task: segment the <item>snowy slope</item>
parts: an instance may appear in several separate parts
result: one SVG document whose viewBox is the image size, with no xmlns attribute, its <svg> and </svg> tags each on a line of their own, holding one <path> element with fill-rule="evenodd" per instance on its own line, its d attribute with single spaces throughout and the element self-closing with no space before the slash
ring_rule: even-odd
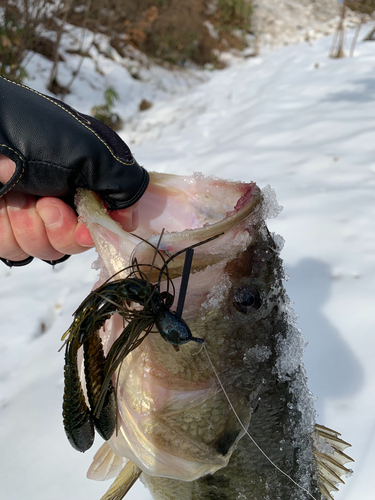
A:
<svg viewBox="0 0 375 500">
<path fill-rule="evenodd" d="M 260 41 L 262 46 L 275 47 L 281 45 L 288 45 L 310 40 L 314 40 L 323 36 L 333 34 L 336 30 L 339 23 L 342 7 L 337 0 L 253 0 L 254 10 L 254 20 L 253 25 L 256 30 L 256 35 Z M 359 21 L 361 15 L 347 8 L 344 23 L 345 28 L 353 28 Z"/>
<path fill-rule="evenodd" d="M 195 171 L 272 186 L 284 210 L 278 218 L 269 222 L 270 229 L 282 235 L 286 242 L 282 255 L 290 278 L 287 288 L 300 318 L 300 325 L 308 342 L 305 359 L 311 389 L 318 398 L 319 422 L 337 430 L 351 443 L 355 474 L 334 498 L 338 500 L 373 500 L 372 474 L 375 463 L 375 367 L 373 360 L 375 349 L 375 226 L 375 44 L 358 44 L 354 59 L 330 60 L 327 56 L 332 38 L 326 38 L 317 42 L 279 49 L 267 55 L 236 62 L 226 70 L 212 73 L 210 79 L 183 92 L 176 90 L 174 95 L 154 91 L 154 107 L 141 114 L 131 113 L 122 135 L 130 144 L 138 161 L 149 169 L 181 174 Z M 88 500 L 99 499 L 110 484 L 87 481 L 85 474 L 94 452 L 79 454 L 70 447 L 63 432 L 61 415 L 63 354 L 58 352 L 61 336 L 70 323 L 72 313 L 95 282 L 96 272 L 89 268 L 96 255 L 91 251 L 75 257 L 53 270 L 40 262 L 33 262 L 28 268 L 12 269 L 0 268 L 0 473 L 1 497 L 10 500 Z M 147 491 L 138 483 L 126 498 L 149 499 Z M 119 83 L 124 74 L 111 65 L 111 81 Z M 139 83 L 128 81 L 129 88 L 137 98 L 145 87 L 134 90 Z M 76 94 L 67 101 L 79 106 Z M 81 103 L 88 107 L 81 87 Z"/>
</svg>

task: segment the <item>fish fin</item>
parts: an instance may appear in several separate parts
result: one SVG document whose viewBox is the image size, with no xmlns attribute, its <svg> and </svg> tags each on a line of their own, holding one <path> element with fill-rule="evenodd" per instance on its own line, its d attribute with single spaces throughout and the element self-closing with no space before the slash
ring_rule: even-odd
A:
<svg viewBox="0 0 375 500">
<path fill-rule="evenodd" d="M 105 442 L 99 449 L 93 458 L 93 462 L 88 470 L 87 474 L 87 478 L 98 481 L 101 481 L 113 478 L 117 476 L 123 467 L 124 463 L 124 458 L 117 455 L 112 451 L 107 442 Z"/>
<path fill-rule="evenodd" d="M 137 480 L 143 471 L 132 462 L 129 459 L 122 470 L 110 487 L 100 500 L 122 500 L 127 493 Z"/>
<path fill-rule="evenodd" d="M 342 478 L 343 474 L 347 476 L 353 472 L 343 464 L 355 461 L 343 452 L 344 450 L 351 445 L 340 438 L 341 434 L 324 426 L 316 424 L 313 435 L 314 453 L 318 469 L 319 484 L 320 490 L 325 499 L 334 500 L 330 492 L 338 491 L 338 484 L 345 484 Z"/>
</svg>

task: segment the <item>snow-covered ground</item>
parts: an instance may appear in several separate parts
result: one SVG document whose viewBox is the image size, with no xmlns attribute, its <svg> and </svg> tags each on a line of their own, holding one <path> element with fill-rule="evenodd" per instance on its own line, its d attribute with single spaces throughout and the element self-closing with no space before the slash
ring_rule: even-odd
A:
<svg viewBox="0 0 375 500">
<path fill-rule="evenodd" d="M 342 6 L 337 0 L 252 0 L 252 5 L 254 6 L 253 25 L 256 31 L 256 35 L 262 46 L 275 47 L 281 45 L 290 45 L 310 40 L 314 40 L 323 36 L 332 34 L 336 31 L 341 14 Z M 345 16 L 344 24 L 346 28 L 351 28 L 359 22 L 360 14 L 353 11 L 347 8 Z"/>
<path fill-rule="evenodd" d="M 334 497 L 338 500 L 370 500 L 374 499 L 372 475 L 375 464 L 375 285 L 375 43 L 358 43 L 354 58 L 334 60 L 327 57 L 332 38 L 325 38 L 316 42 L 282 48 L 263 56 L 234 62 L 228 69 L 203 75 L 201 84 L 197 73 L 184 80 L 160 70 L 157 91 L 151 77 L 149 83 L 127 78 L 127 72 L 111 63 L 105 76 L 113 85 L 120 86 L 123 109 L 127 104 L 126 95 L 131 96 L 132 111 L 124 114 L 129 117 L 121 136 L 128 141 L 138 161 L 149 169 L 182 174 L 197 171 L 226 178 L 255 181 L 261 188 L 270 183 L 284 209 L 277 219 L 269 221 L 270 229 L 282 235 L 286 242 L 282 254 L 290 280 L 286 285 L 300 318 L 299 323 L 308 342 L 305 358 L 310 387 L 317 397 L 318 422 L 341 432 L 344 439 L 353 445 L 350 453 L 356 461 L 353 467 L 355 473 Z M 90 481 L 84 477 L 95 451 L 80 455 L 67 442 L 62 426 L 63 352 L 58 352 L 61 336 L 70 324 L 72 313 L 94 284 L 97 273 L 90 268 L 96 253 L 91 251 L 73 258 L 52 270 L 44 263 L 35 261 L 26 268 L 8 270 L 5 266 L 0 268 L 0 475 L 1 497 L 10 500 L 98 500 L 110 484 Z M 90 93 L 78 77 L 67 101 L 86 112 L 92 104 Z M 137 114 L 133 105 L 150 91 L 155 105 L 148 111 Z M 147 500 L 151 497 L 141 484 L 137 484 L 126 498 Z M 29 82 L 41 90 L 39 78 Z M 36 55 L 29 68 L 40 63 Z"/>
</svg>

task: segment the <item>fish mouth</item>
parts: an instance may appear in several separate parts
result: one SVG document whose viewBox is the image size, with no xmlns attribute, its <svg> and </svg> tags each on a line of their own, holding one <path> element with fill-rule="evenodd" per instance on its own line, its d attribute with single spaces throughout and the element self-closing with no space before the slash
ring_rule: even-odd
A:
<svg viewBox="0 0 375 500">
<path fill-rule="evenodd" d="M 86 190 L 79 190 L 76 199 L 77 210 L 81 218 L 89 229 L 98 252 L 104 262 L 108 277 L 129 266 L 133 257 L 141 264 L 149 265 L 154 261 L 155 267 L 162 267 L 164 260 L 162 254 L 167 259 L 185 248 L 208 240 L 212 241 L 196 249 L 191 272 L 196 272 L 216 263 L 226 261 L 244 248 L 237 236 L 250 228 L 260 211 L 262 195 L 255 183 L 232 182 L 196 174 L 192 176 L 181 176 L 151 172 L 149 186 L 139 205 L 139 225 L 134 234 L 124 231 L 118 223 L 111 219 L 103 205 L 96 195 Z M 185 255 L 181 254 L 169 262 L 168 269 L 170 278 L 181 277 Z M 156 246 L 161 254 L 154 260 Z M 157 278 L 155 273 L 150 279 Z M 163 238 L 159 241 L 161 232 Z"/>
</svg>

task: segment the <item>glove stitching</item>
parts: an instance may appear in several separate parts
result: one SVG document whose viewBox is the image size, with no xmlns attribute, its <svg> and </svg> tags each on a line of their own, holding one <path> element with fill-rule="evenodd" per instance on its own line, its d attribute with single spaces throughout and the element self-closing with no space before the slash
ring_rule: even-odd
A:
<svg viewBox="0 0 375 500">
<path fill-rule="evenodd" d="M 25 161 L 17 151 L 5 144 L 0 144 L 1 147 L 4 147 L 10 150 L 18 156 L 22 163 L 22 170 L 20 174 L 16 180 L 12 182 L 6 191 L 0 195 L 0 198 L 4 196 L 19 183 L 25 171 Z M 6 185 L 5 183 L 4 188 Z"/>
<path fill-rule="evenodd" d="M 94 134 L 101 143 L 105 145 L 105 146 L 113 157 L 116 160 L 121 164 L 129 166 L 134 164 L 135 160 L 129 163 L 122 160 L 115 155 L 109 145 L 91 128 L 86 125 L 80 120 L 72 113 L 65 108 L 43 94 L 33 89 L 26 86 L 13 81 L 7 79 L 1 76 L 2 79 L 9 81 L 8 82 L 32 92 L 47 100 L 67 113 L 71 116 L 88 130 Z"/>
</svg>

